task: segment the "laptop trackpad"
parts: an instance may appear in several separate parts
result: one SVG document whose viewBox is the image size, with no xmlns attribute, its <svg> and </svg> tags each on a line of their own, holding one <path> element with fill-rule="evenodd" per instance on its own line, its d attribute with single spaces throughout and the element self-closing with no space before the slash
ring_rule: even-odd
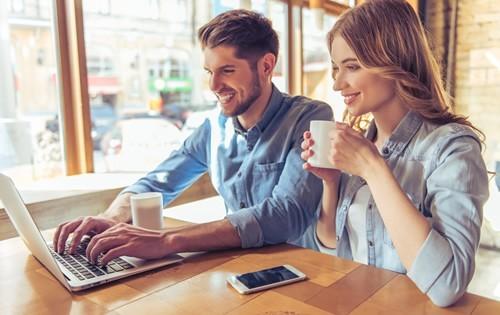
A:
<svg viewBox="0 0 500 315">
<path fill-rule="evenodd" d="M 175 254 L 176 255 L 172 255 L 162 258 L 153 260 L 149 260 L 133 257 L 126 256 L 122 256 L 121 258 L 133 265 L 137 267 L 140 267 L 157 263 L 162 264 L 160 263 L 170 262 L 168 261 L 175 262 L 180 261 L 184 258 L 182 256 Z"/>
</svg>

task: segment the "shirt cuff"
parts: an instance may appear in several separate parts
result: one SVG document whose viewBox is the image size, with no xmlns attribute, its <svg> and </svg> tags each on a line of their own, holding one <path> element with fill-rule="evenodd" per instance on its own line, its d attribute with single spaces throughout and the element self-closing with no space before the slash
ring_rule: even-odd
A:
<svg viewBox="0 0 500 315">
<path fill-rule="evenodd" d="M 241 210 L 228 215 L 226 217 L 236 230 L 240 238 L 242 248 L 246 248 L 257 247 L 263 246 L 263 234 L 260 226 L 256 219 L 251 212 L 251 208 L 246 210 Z"/>
<path fill-rule="evenodd" d="M 407 275 L 417 286 L 422 292 L 427 293 L 431 287 L 449 263 L 453 255 L 451 249 L 447 240 L 440 234 L 436 230 L 432 229 L 424 243 L 420 249 Z"/>
<path fill-rule="evenodd" d="M 328 254 L 333 256 L 337 256 L 337 253 L 336 248 L 330 248 L 323 245 L 319 239 L 317 235 L 316 225 L 314 222 L 313 234 L 313 238 L 316 245 L 321 253 L 323 253 Z"/>
<path fill-rule="evenodd" d="M 131 185 L 123 190 L 119 193 L 120 195 L 126 193 L 130 193 L 137 194 L 141 193 L 150 192 L 151 190 L 144 186 L 136 185 Z"/>
</svg>

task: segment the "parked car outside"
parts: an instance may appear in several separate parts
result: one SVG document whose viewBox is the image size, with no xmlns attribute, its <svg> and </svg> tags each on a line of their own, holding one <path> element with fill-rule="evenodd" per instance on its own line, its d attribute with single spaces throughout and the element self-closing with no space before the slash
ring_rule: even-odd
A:
<svg viewBox="0 0 500 315">
<path fill-rule="evenodd" d="M 101 141 L 104 134 L 110 130 L 118 119 L 115 109 L 111 105 L 104 103 L 100 104 L 91 104 L 90 108 L 91 120 L 91 134 L 93 145 L 93 150 L 96 151 L 101 149 Z"/>
<path fill-rule="evenodd" d="M 181 139 L 181 132 L 171 121 L 159 115 L 135 114 L 135 115 L 123 117 L 103 136 L 100 146 L 103 153 L 106 171 L 111 172 L 119 171 L 136 172 L 146 172 L 151 170 L 172 153 L 175 149 L 179 148 Z"/>
<path fill-rule="evenodd" d="M 96 151 L 100 150 L 100 146 L 102 138 L 106 132 L 108 132 L 114 125 L 118 118 L 115 110 L 110 104 L 104 103 L 99 104 L 91 104 L 90 108 L 91 124 L 91 136 L 93 144 L 93 150 Z M 58 114 L 55 114 L 53 119 L 47 120 L 45 124 L 45 131 L 53 133 L 55 136 L 59 137 L 59 118 Z"/>
</svg>

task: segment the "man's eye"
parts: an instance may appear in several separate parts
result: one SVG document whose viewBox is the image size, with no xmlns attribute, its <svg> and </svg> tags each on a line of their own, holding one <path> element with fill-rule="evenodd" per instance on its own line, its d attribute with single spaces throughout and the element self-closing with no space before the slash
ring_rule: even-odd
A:
<svg viewBox="0 0 500 315">
<path fill-rule="evenodd" d="M 222 73 L 229 74 L 234 72 L 234 70 L 230 69 L 226 69 L 222 71 L 224 72 Z"/>
</svg>

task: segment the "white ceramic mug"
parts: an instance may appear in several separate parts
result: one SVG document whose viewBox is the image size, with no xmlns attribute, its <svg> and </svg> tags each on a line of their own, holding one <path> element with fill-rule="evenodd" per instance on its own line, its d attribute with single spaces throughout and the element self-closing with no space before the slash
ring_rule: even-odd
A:
<svg viewBox="0 0 500 315">
<path fill-rule="evenodd" d="M 326 168 L 335 168 L 329 161 L 328 159 L 330 151 L 330 141 L 329 134 L 331 130 L 335 129 L 335 122 L 333 121 L 312 120 L 310 123 L 310 127 L 311 137 L 314 142 L 312 149 L 314 153 L 313 156 L 308 159 L 308 163 L 315 167 Z"/>
<path fill-rule="evenodd" d="M 133 225 L 149 229 L 158 230 L 163 229 L 163 207 L 162 194 L 158 192 L 146 192 L 146 193 L 133 194 L 130 198 L 132 217 L 132 221 Z"/>
</svg>

